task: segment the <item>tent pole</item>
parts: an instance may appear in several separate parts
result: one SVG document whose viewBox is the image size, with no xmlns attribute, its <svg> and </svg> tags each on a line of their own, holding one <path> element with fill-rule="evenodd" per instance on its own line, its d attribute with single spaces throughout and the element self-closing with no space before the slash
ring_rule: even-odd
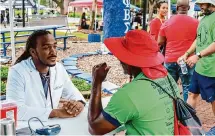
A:
<svg viewBox="0 0 215 136">
<path fill-rule="evenodd" d="M 13 30 L 14 26 L 14 24 L 13 15 L 14 17 L 12 5 L 12 0 L 9 0 L 9 9 L 10 23 L 10 34 L 11 40 L 12 54 L 12 64 L 14 64 L 16 59 L 15 56 L 15 47 L 14 40 L 15 42 L 14 35 L 14 28 Z"/>
<path fill-rule="evenodd" d="M 96 28 L 97 24 L 96 26 L 97 22 L 96 24 L 97 18 L 97 5 L 96 3 L 95 15 L 95 30 L 96 32 Z"/>
<path fill-rule="evenodd" d="M 147 0 L 143 0 L 143 16 L 142 29 L 146 31 L 147 29 L 146 22 L 147 20 L 146 19 L 147 9 L 148 5 Z"/>
<path fill-rule="evenodd" d="M 168 0 L 168 20 L 171 16 L 171 0 Z"/>
<path fill-rule="evenodd" d="M 23 27 L 25 27 L 25 0 L 22 0 L 22 11 L 23 23 Z"/>
<path fill-rule="evenodd" d="M 38 0 L 38 6 L 37 11 L 38 9 L 37 13 L 38 11 L 38 15 L 40 15 L 40 0 Z"/>
<path fill-rule="evenodd" d="M 104 8 L 102 8 L 102 21 L 103 23 L 104 15 Z"/>
</svg>

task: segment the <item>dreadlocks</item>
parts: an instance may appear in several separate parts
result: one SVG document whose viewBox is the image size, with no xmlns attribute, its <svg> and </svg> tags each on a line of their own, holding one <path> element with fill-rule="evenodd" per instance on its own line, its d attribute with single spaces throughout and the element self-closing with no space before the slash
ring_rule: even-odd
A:
<svg viewBox="0 0 215 136">
<path fill-rule="evenodd" d="M 49 31 L 43 30 L 37 30 L 39 31 L 34 31 L 28 38 L 26 44 L 26 48 L 22 55 L 16 60 L 15 64 L 20 63 L 22 61 L 27 59 L 31 56 L 29 51 L 31 48 L 35 49 L 37 44 L 36 42 L 38 37 L 46 35 L 51 34 Z"/>
</svg>

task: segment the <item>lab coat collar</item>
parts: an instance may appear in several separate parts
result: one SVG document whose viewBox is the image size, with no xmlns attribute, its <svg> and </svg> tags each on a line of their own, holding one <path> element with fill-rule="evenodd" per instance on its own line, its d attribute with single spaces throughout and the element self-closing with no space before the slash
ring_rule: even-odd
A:
<svg viewBox="0 0 215 136">
<path fill-rule="evenodd" d="M 32 59 L 32 57 L 31 57 L 27 59 L 28 63 L 29 64 L 30 64 L 29 68 L 30 72 L 34 78 L 35 77 L 38 81 L 38 85 L 40 86 L 41 94 L 43 95 L 43 99 L 46 100 L 46 99 L 45 95 L 44 90 L 41 79 L 39 72 L 36 68 L 36 67 Z M 51 92 L 53 95 L 53 87 L 55 80 L 56 76 L 55 78 L 56 74 L 56 66 L 52 67 L 51 66 L 49 70 L 50 74 L 49 72 L 50 76 L 50 84 Z M 49 90 L 47 96 L 47 101 L 50 101 L 49 92 Z"/>
</svg>

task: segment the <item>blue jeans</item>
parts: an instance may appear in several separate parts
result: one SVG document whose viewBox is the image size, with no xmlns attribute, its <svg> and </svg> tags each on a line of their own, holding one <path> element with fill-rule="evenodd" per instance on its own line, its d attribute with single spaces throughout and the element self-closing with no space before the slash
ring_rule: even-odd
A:
<svg viewBox="0 0 215 136">
<path fill-rule="evenodd" d="M 213 127 L 204 135 L 209 136 L 214 136 L 215 134 L 215 126 Z"/>
<path fill-rule="evenodd" d="M 191 81 L 194 70 L 194 66 L 193 68 L 189 68 L 187 65 L 188 73 L 189 74 L 184 75 L 186 74 L 182 74 L 182 72 L 180 66 L 175 62 L 171 63 L 165 63 L 164 65 L 168 71 L 168 72 L 173 78 L 177 83 L 179 79 L 180 76 L 180 78 L 182 83 L 183 91 L 183 95 L 184 101 L 187 101 L 189 88 Z"/>
</svg>

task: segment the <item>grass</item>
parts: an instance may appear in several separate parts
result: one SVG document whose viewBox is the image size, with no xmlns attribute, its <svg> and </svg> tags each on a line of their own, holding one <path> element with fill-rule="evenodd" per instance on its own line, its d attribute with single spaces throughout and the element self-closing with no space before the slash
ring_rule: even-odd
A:
<svg viewBox="0 0 215 136">
<path fill-rule="evenodd" d="M 77 36 L 75 37 L 85 40 L 89 39 L 88 38 L 88 34 L 85 34 L 81 32 L 73 32 L 72 35 Z M 65 33 L 67 32 L 57 31 L 56 30 L 56 35 L 59 36 L 65 36 Z M 21 40 L 25 40 L 28 38 L 26 37 L 18 37 L 20 38 L 16 38 L 14 39 L 18 41 Z M 16 35 L 22 35 L 31 34 L 29 32 L 20 32 Z M 25 46 L 25 43 L 21 44 L 16 44 L 16 48 L 17 47 Z M 11 38 L 7 38 L 6 41 L 6 42 L 10 42 Z M 5 35 L 6 37 L 10 36 L 10 33 L 6 33 Z M 2 40 L 0 37 L 0 42 L 2 42 Z M 1 44 L 0 47 L 1 48 L 3 48 Z M 50 32 L 54 33 L 51 31 L 50 31 Z M 70 34 L 69 32 L 68 34 Z"/>
<path fill-rule="evenodd" d="M 56 30 L 56 35 L 59 36 L 64 36 L 65 34 L 65 32 L 57 31 Z M 16 38 L 14 39 L 18 41 L 21 40 L 26 40 L 27 39 L 27 35 L 26 37 L 22 37 Z M 28 33 L 30 32 L 20 32 L 16 35 L 24 35 L 29 34 L 32 32 Z M 16 47 L 24 46 L 26 44 L 24 43 L 22 44 L 16 44 Z M 6 42 L 10 42 L 11 40 L 11 38 L 7 38 L 6 41 Z M 5 35 L 6 37 L 10 36 L 10 33 L 6 33 Z M 2 42 L 2 40 L 0 37 L 0 42 Z M 0 47 L 1 48 L 3 48 L 1 44 Z M 50 31 L 50 32 L 54 33 L 51 31 Z"/>
<path fill-rule="evenodd" d="M 88 38 L 88 34 L 85 34 L 81 32 L 73 32 L 72 35 L 74 35 L 79 38 L 87 40 Z"/>
</svg>

